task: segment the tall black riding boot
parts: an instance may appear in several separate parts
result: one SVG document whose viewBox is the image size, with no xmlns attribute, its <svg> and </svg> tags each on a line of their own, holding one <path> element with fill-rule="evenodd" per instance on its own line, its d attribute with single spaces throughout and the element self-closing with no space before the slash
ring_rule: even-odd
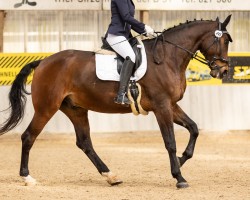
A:
<svg viewBox="0 0 250 200">
<path fill-rule="evenodd" d="M 126 94 L 127 92 L 128 84 L 133 70 L 134 64 L 131 60 L 129 56 L 127 56 L 123 64 L 120 74 L 120 81 L 119 90 L 117 96 L 114 100 L 115 103 L 120 104 L 128 105 L 131 104 L 131 103 Z"/>
</svg>

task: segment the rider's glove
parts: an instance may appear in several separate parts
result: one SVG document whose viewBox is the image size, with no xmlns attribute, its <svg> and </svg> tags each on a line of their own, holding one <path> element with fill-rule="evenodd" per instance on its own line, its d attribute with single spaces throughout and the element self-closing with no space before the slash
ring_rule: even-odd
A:
<svg viewBox="0 0 250 200">
<path fill-rule="evenodd" d="M 153 30 L 150 26 L 146 25 L 145 26 L 145 33 L 147 37 L 156 37 L 157 36 L 154 30 L 154 28 Z"/>
</svg>

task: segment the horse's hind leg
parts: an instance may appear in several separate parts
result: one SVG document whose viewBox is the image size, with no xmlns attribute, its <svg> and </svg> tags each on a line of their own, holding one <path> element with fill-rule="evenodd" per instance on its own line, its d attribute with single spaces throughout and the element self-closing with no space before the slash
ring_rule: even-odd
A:
<svg viewBox="0 0 250 200">
<path fill-rule="evenodd" d="M 195 146 L 197 138 L 199 134 L 199 132 L 196 123 L 188 117 L 186 113 L 176 104 L 174 108 L 174 123 L 175 123 L 184 127 L 190 132 L 190 138 L 187 146 L 181 157 L 178 158 L 181 166 L 189 159 L 193 156 Z"/>
<path fill-rule="evenodd" d="M 122 183 L 122 181 L 120 180 L 113 174 L 99 157 L 95 151 L 93 147 L 90 135 L 90 130 L 88 118 L 88 111 L 82 108 L 77 107 L 73 107 L 70 103 L 65 101 L 60 108 L 62 112 L 64 112 L 69 118 L 73 124 L 75 129 L 76 135 L 76 144 L 87 156 L 95 166 L 100 174 L 105 177 L 107 178 L 107 182 L 111 185 L 116 185 Z"/>
<path fill-rule="evenodd" d="M 36 180 L 31 177 L 29 173 L 29 169 L 28 166 L 30 149 L 31 149 L 37 137 L 40 133 L 46 124 L 55 112 L 51 113 L 52 112 L 46 114 L 42 114 L 35 112 L 33 118 L 25 132 L 23 133 L 21 137 L 22 141 L 22 150 L 21 157 L 20 176 L 22 176 L 23 177 L 26 185 L 32 185 L 36 184 Z"/>
</svg>

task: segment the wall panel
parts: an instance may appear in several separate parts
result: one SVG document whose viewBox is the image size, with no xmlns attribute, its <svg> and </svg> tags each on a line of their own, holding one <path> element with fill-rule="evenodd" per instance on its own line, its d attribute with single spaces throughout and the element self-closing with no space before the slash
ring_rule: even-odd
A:
<svg viewBox="0 0 250 200">
<path fill-rule="evenodd" d="M 100 37 L 104 35 L 110 21 L 110 11 L 28 11 L 8 11 L 4 31 L 4 52 L 54 52 L 66 49 L 73 49 L 94 50 L 99 48 L 101 44 Z M 225 11 L 221 12 L 217 11 L 149 11 L 149 25 L 158 31 L 169 28 L 184 22 L 187 20 L 201 19 L 208 20 L 212 19 L 213 21 L 218 16 L 222 22 L 229 14 L 232 14 L 232 18 L 228 28 L 228 30 L 232 36 L 235 42 L 230 47 L 230 51 L 249 51 L 249 40 L 250 34 L 249 30 L 250 20 L 250 11 Z M 136 18 L 139 19 L 139 13 L 137 10 L 136 14 Z"/>
</svg>

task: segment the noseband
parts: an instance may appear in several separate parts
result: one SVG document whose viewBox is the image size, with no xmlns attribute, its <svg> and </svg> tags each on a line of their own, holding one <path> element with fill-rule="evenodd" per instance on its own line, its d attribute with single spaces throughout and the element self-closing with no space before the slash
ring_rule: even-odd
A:
<svg viewBox="0 0 250 200">
<path fill-rule="evenodd" d="M 194 53 L 187 49 L 183 47 L 168 40 L 164 39 L 164 34 L 161 34 L 162 38 L 163 36 L 163 41 L 168 43 L 180 49 L 181 49 L 191 55 L 191 58 L 196 60 L 206 65 L 211 69 L 209 70 L 218 70 L 229 64 L 229 60 L 226 59 L 221 57 L 216 57 L 215 55 L 211 61 L 204 58 L 198 55 L 198 51 Z M 219 46 L 221 37 L 224 35 L 222 34 L 227 34 L 229 35 L 228 31 L 223 31 L 221 27 L 221 23 L 219 21 L 219 26 L 218 30 L 215 31 L 214 35 L 214 39 L 213 43 L 206 48 L 205 51 L 201 52 L 204 55 L 206 55 L 209 50 L 212 46 L 216 44 L 217 45 L 216 49 Z M 154 50 L 158 40 L 158 34 L 162 33 L 164 32 L 156 32 L 157 36 L 155 39 L 154 46 Z M 225 63 L 225 65 L 220 66 L 216 64 L 216 61 L 220 61 L 223 63 Z M 155 62 L 158 63 L 160 62 Z"/>
<path fill-rule="evenodd" d="M 197 52 L 193 58 L 207 65 L 208 65 L 211 70 L 218 70 L 224 67 L 224 66 L 229 64 L 229 60 L 225 59 L 226 58 L 219 57 L 219 58 L 214 55 L 212 60 L 210 61 L 205 59 L 201 57 L 198 58 L 202 60 L 199 60 L 195 57 L 197 57 Z M 201 51 L 201 53 L 205 56 L 209 50 L 213 45 L 216 45 L 216 53 L 217 51 L 217 47 L 219 46 L 220 42 L 220 38 L 219 38 L 215 36 L 214 41 L 205 51 Z M 216 64 L 216 61 L 221 61 L 221 62 L 226 64 L 221 66 L 220 66 Z"/>
</svg>

